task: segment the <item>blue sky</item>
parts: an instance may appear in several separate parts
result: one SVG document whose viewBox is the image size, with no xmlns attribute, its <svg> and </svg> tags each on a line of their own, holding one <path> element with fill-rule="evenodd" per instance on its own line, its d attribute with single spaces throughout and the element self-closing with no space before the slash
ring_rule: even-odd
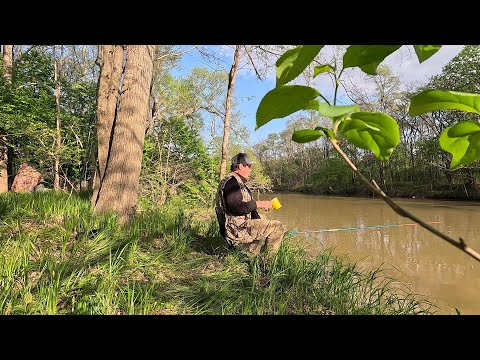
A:
<svg viewBox="0 0 480 360">
<path fill-rule="evenodd" d="M 256 122 L 255 115 L 259 104 L 264 95 L 275 87 L 275 67 L 273 62 L 262 82 L 257 78 L 252 68 L 243 67 L 239 70 L 235 85 L 235 97 L 242 115 L 242 124 L 246 126 L 250 133 L 250 144 L 252 145 L 266 138 L 271 133 L 280 132 L 285 129 L 288 118 L 274 119 L 255 131 Z M 404 46 L 398 51 L 385 59 L 384 64 L 389 65 L 396 75 L 401 79 L 404 84 L 424 83 L 433 75 L 441 72 L 443 66 L 455 56 L 461 49 L 463 45 L 444 45 L 434 56 L 420 64 L 413 51 L 413 46 Z M 211 65 L 201 58 L 197 51 L 193 50 L 185 54 L 181 61 L 181 73 L 185 74 L 195 67 L 206 67 L 211 70 L 220 68 L 228 73 L 232 63 L 234 46 L 218 45 L 218 54 L 221 58 L 218 65 Z M 329 78 L 318 76 L 310 86 L 317 88 L 327 98 L 332 99 L 333 87 Z M 362 73 L 358 71 L 353 71 L 348 75 L 357 86 L 362 86 Z M 333 46 L 327 46 L 320 53 L 329 62 L 333 53 Z M 341 90 L 338 99 L 340 104 L 347 104 L 349 100 Z"/>
<path fill-rule="evenodd" d="M 273 65 L 271 71 L 273 75 L 268 76 L 261 82 L 250 69 L 240 69 L 237 75 L 235 86 L 235 98 L 242 116 L 241 120 L 242 124 L 246 126 L 250 133 L 250 143 L 253 144 L 266 138 L 269 133 L 278 132 L 282 131 L 285 119 L 278 119 L 274 120 L 255 131 L 256 123 L 256 111 L 261 100 L 266 93 L 275 87 L 275 68 Z M 182 74 L 188 73 L 195 67 L 205 67 L 211 70 L 218 68 L 205 62 L 196 51 L 191 51 L 183 56 L 181 62 Z M 222 69 L 227 73 L 230 71 L 231 64 L 233 60 L 233 49 L 230 54 L 227 48 L 224 60 L 221 64 Z"/>
</svg>

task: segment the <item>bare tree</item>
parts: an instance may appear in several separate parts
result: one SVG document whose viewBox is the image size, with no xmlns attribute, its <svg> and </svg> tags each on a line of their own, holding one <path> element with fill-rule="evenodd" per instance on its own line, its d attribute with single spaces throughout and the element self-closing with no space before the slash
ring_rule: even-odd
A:
<svg viewBox="0 0 480 360">
<path fill-rule="evenodd" d="M 262 80 L 262 76 L 266 73 L 268 67 L 266 64 L 270 65 L 272 58 L 280 56 L 276 53 L 270 51 L 270 48 L 275 50 L 275 48 L 267 46 L 263 47 L 256 45 L 235 45 L 233 60 L 229 73 L 226 98 L 224 111 L 216 109 L 216 114 L 221 114 L 223 123 L 223 133 L 221 149 L 220 171 L 219 172 L 220 178 L 224 178 L 226 171 L 226 166 L 229 150 L 230 134 L 232 130 L 232 113 L 234 94 L 235 82 L 238 72 L 243 68 L 251 67 L 259 79 Z M 222 56 L 218 57 L 212 52 L 210 52 L 205 48 L 197 49 L 203 57 L 211 63 L 221 67 L 222 60 Z M 213 139 L 215 125 L 214 120 L 212 122 L 212 137 Z M 260 62 L 263 66 L 256 65 L 256 62 Z M 245 54 L 245 62 L 242 62 Z M 215 112 L 211 111 L 212 115 Z"/>
<path fill-rule="evenodd" d="M 228 144 L 230 132 L 230 125 L 231 105 L 233 94 L 235 82 L 238 70 L 239 63 L 241 56 L 240 49 L 242 45 L 236 45 L 235 50 L 233 62 L 230 71 L 229 75 L 228 88 L 227 92 L 225 109 L 226 109 L 224 120 L 224 131 L 223 136 L 221 156 L 220 173 L 220 179 L 224 178 L 226 171 L 226 165 L 228 154 Z"/>
</svg>

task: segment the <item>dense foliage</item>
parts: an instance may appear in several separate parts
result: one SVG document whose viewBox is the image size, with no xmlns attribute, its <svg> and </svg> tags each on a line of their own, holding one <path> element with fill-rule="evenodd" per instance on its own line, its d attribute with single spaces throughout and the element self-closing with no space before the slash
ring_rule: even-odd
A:
<svg viewBox="0 0 480 360">
<path fill-rule="evenodd" d="M 169 196 L 178 195 L 184 199 L 187 204 L 201 204 L 206 205 L 212 203 L 217 181 L 217 165 L 212 156 L 208 154 L 197 129 L 189 127 L 182 119 L 173 117 L 161 122 L 145 140 L 144 152 L 142 168 L 141 187 L 143 196 L 154 204 L 163 204 Z"/>
<path fill-rule="evenodd" d="M 390 113 L 398 124 L 399 141 L 394 151 L 390 153 L 388 162 L 384 162 L 372 151 L 360 148 L 344 140 L 341 143 L 342 148 L 368 178 L 375 179 L 392 196 L 418 196 L 479 199 L 480 195 L 477 183 L 480 175 L 480 170 L 477 161 L 456 170 L 449 169 L 453 157 L 443 149 L 439 140 L 441 134 L 448 126 L 471 119 L 479 119 L 477 114 L 460 111 L 440 110 L 418 116 L 409 115 L 409 100 L 412 96 L 428 89 L 437 88 L 443 90 L 478 92 L 478 77 L 477 70 L 480 65 L 480 48 L 476 46 L 467 46 L 444 67 L 442 73 L 433 77 L 427 84 L 415 89 L 401 90 L 399 79 L 393 75 L 390 69 L 384 66 L 377 67 L 376 76 L 366 76 L 361 79 L 372 86 L 371 96 L 366 96 L 359 88 L 343 83 L 351 99 L 364 110 L 372 112 L 381 111 Z M 355 181 L 352 171 L 348 169 L 325 137 L 320 136 L 321 127 L 328 128 L 333 122 L 321 114 L 326 114 L 325 109 L 301 113 L 287 123 L 287 128 L 279 134 L 272 134 L 264 141 L 256 145 L 255 150 L 264 163 L 266 172 L 272 179 L 274 186 L 278 189 L 293 189 L 323 193 L 348 194 L 365 194 L 366 189 Z M 307 136 L 299 143 L 291 136 L 296 132 L 301 135 L 301 129 L 309 128 L 313 129 L 318 126 L 317 130 L 311 130 L 313 135 L 312 141 L 307 142 Z M 331 66 L 322 68 L 315 66 L 315 76 L 332 70 Z M 304 176 L 292 176 L 293 172 Z"/>
<path fill-rule="evenodd" d="M 51 186 L 53 177 L 53 168 L 56 151 L 55 143 L 56 135 L 56 120 L 57 114 L 55 98 L 54 66 L 51 57 L 36 50 L 23 54 L 13 65 L 12 82 L 8 87 L 2 75 L 0 82 L 0 117 L 3 121 L 3 126 L 8 135 L 7 142 L 13 151 L 13 159 L 14 169 L 18 168 L 21 163 L 28 162 L 44 174 L 45 182 Z M 78 182 L 92 172 L 92 162 L 87 162 L 92 148 L 96 142 L 94 138 L 94 129 L 96 97 L 96 83 L 92 81 L 86 82 L 70 82 L 63 78 L 61 82 L 61 108 L 60 116 L 62 120 L 61 171 L 63 187 L 69 183 Z"/>
<path fill-rule="evenodd" d="M 56 156 L 60 161 L 60 188 L 81 190 L 92 184 L 94 174 L 97 148 L 96 124 L 98 67 L 102 63 L 95 60 L 99 48 L 91 46 L 83 49 L 85 57 L 81 59 L 82 46 L 61 46 L 62 51 L 52 46 L 15 46 L 11 85 L 7 84 L 4 77 L 4 67 L 0 65 L 0 118 L 2 122 L 2 130 L 7 135 L 10 187 L 20 165 L 27 162 L 43 173 L 45 186 L 52 189 L 54 178 L 54 167 Z M 161 205 L 171 196 L 180 195 L 187 204 L 211 205 L 218 180 L 218 169 L 220 149 L 214 145 L 218 138 L 218 123 L 223 111 L 228 77 L 226 73 L 197 68 L 183 75 L 175 72 L 179 58 L 175 53 L 177 47 L 167 46 L 158 46 L 152 90 L 153 117 L 146 119 L 146 132 L 140 189 L 144 204 Z M 231 152 L 246 151 L 242 138 L 248 138 L 249 134 L 239 121 L 239 117 L 236 111 L 231 126 L 234 131 L 230 146 Z M 268 187 L 269 179 L 263 175 L 260 163 L 255 171 L 253 183 Z M 55 59 L 59 70 L 60 92 L 60 114 L 56 107 Z M 57 115 L 60 119 L 61 147 L 56 145 Z M 212 143 L 202 132 L 211 125 L 206 122 L 212 120 Z"/>
</svg>

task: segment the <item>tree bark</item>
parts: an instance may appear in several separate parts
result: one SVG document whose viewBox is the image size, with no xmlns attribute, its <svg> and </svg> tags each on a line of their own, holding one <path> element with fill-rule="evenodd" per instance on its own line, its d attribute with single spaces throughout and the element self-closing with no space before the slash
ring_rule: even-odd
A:
<svg viewBox="0 0 480 360">
<path fill-rule="evenodd" d="M 124 53 L 123 46 L 117 45 L 104 45 L 101 49 L 101 70 L 99 80 L 98 92 L 97 117 L 96 125 L 98 143 L 96 171 L 93 177 L 93 188 L 92 205 L 95 206 L 97 202 L 100 185 L 103 180 L 113 133 L 113 126 L 116 115 L 117 103 L 119 95 L 123 71 Z"/>
<path fill-rule="evenodd" d="M 100 185 L 94 211 L 101 213 L 112 211 L 118 214 L 119 221 L 123 223 L 128 220 L 135 214 L 138 196 L 139 182 L 144 141 L 146 120 L 148 116 L 149 107 L 150 85 L 152 80 L 153 62 L 153 46 L 130 45 L 126 46 L 126 60 L 121 94 L 119 99 L 116 113 L 113 117 L 113 125 L 107 154 L 102 154 L 102 159 L 107 158 L 105 166 L 100 160 L 100 143 L 105 146 L 106 140 L 99 135 L 99 153 Z M 106 134 L 108 127 L 101 130 Z"/>
<path fill-rule="evenodd" d="M 8 161 L 8 156 L 7 135 L 5 129 L 2 127 L 0 127 L 0 193 L 8 192 L 8 171 L 7 167 Z M 12 77 L 13 55 L 13 45 L 3 45 L 3 59 L 5 70 L 4 75 L 7 86 L 11 85 Z"/>
<path fill-rule="evenodd" d="M 238 70 L 238 66 L 240 59 L 240 45 L 236 45 L 234 56 L 234 58 L 229 75 L 229 80 L 226 101 L 226 111 L 224 121 L 224 132 L 222 144 L 222 148 L 220 170 L 220 181 L 225 176 L 226 170 L 226 166 L 228 154 L 228 146 L 230 131 L 231 104 L 235 82 Z"/>
</svg>

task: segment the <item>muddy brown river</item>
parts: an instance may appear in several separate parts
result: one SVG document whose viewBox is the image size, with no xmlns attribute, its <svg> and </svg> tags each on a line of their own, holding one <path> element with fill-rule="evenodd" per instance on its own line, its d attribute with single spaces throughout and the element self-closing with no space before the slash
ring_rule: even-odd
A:
<svg viewBox="0 0 480 360">
<path fill-rule="evenodd" d="M 333 249 L 332 254 L 336 256 L 345 256 L 351 262 L 358 262 L 360 267 L 385 269 L 385 274 L 407 284 L 414 293 L 422 295 L 437 306 L 436 314 L 456 314 L 455 307 L 463 314 L 480 314 L 480 263 L 447 242 L 411 221 L 396 214 L 386 203 L 379 199 L 336 197 L 290 193 L 275 193 L 273 194 L 260 194 L 260 199 L 270 199 L 277 196 L 283 207 L 266 213 L 267 218 L 281 220 L 291 232 L 302 232 L 291 236 L 306 248 L 309 254 L 314 256 L 324 249 Z M 474 250 L 480 254 L 480 202 L 408 199 L 393 199 L 396 203 L 439 230 L 455 239 L 461 237 Z"/>
</svg>

